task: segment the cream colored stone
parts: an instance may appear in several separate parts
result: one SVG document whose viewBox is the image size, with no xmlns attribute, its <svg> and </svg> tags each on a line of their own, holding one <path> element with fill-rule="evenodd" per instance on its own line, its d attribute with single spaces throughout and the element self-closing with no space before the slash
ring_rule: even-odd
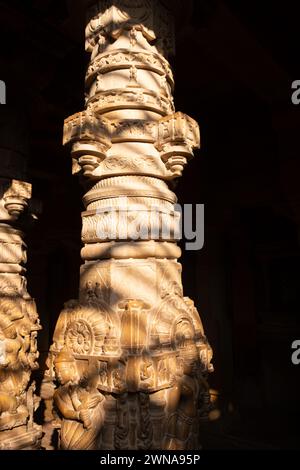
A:
<svg viewBox="0 0 300 470">
<path fill-rule="evenodd" d="M 23 240 L 23 232 L 15 228 L 20 214 L 26 211 L 31 194 L 31 185 L 25 181 L 1 179 L 2 198 L 0 200 L 0 339 L 0 449 L 30 449 L 39 448 L 42 435 L 41 426 L 34 424 L 33 415 L 39 403 L 39 399 L 35 394 L 35 383 L 31 381 L 31 372 L 38 368 L 37 332 L 41 329 L 34 301 L 27 292 L 25 275 L 26 251 L 26 246 Z"/>
<path fill-rule="evenodd" d="M 208 412 L 210 392 L 205 378 L 211 370 L 212 351 L 205 337 L 202 322 L 193 301 L 183 296 L 180 265 L 177 261 L 181 251 L 176 244 L 176 196 L 168 187 L 168 181 L 180 176 L 185 165 L 193 156 L 193 150 L 200 145 L 199 127 L 193 119 L 181 113 L 175 113 L 172 92 L 174 85 L 172 72 L 166 57 L 175 51 L 172 19 L 160 2 L 146 0 L 102 0 L 92 7 L 86 29 L 86 49 L 92 56 L 86 75 L 86 109 L 65 120 L 64 143 L 71 144 L 74 171 L 83 174 L 90 182 L 83 200 L 86 209 L 82 214 L 83 263 L 80 274 L 79 299 L 67 303 L 58 320 L 48 358 L 48 369 L 44 382 L 45 390 L 51 390 L 51 384 L 55 384 L 54 401 L 59 420 L 60 448 L 66 449 L 197 449 L 199 445 L 198 418 Z M 48 418 L 50 395 L 46 393 Z"/>
</svg>

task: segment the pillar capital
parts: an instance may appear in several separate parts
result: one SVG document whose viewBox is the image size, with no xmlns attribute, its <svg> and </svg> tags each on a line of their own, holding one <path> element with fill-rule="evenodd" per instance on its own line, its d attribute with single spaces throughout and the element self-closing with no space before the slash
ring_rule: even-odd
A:
<svg viewBox="0 0 300 470">
<path fill-rule="evenodd" d="M 174 40 L 174 22 L 168 11 L 159 0 L 100 0 L 93 5 L 88 11 L 88 23 L 86 29 L 86 50 L 92 54 L 92 58 L 104 49 L 107 41 L 111 39 L 116 40 L 123 36 L 122 41 L 130 41 L 126 45 L 132 48 L 136 46 L 138 50 L 141 47 L 140 42 L 147 48 L 155 41 L 155 47 L 163 56 L 173 55 L 175 51 Z M 141 38 L 145 38 L 146 42 Z M 148 42 L 149 46 L 145 46 Z"/>
</svg>

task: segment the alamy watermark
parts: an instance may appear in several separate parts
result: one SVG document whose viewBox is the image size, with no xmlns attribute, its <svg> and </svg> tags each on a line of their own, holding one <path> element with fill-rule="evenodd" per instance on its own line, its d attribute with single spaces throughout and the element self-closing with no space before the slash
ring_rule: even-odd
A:
<svg viewBox="0 0 300 470">
<path fill-rule="evenodd" d="M 291 356 L 291 360 L 294 365 L 296 365 L 300 364 L 300 340 L 294 340 L 291 346 L 292 349 L 294 350 Z"/>
<path fill-rule="evenodd" d="M 6 104 L 6 85 L 4 81 L 0 80 L 0 104 Z"/>
<path fill-rule="evenodd" d="M 292 83 L 291 87 L 293 91 L 291 96 L 291 100 L 294 105 L 299 105 L 300 103 L 300 80 L 294 80 Z"/>
<path fill-rule="evenodd" d="M 126 196 L 119 198 L 119 207 L 111 207 L 103 209 L 97 209 L 96 213 L 102 216 L 97 218 L 96 227 L 97 238 L 102 241 L 109 240 L 143 240 L 174 241 L 185 240 L 185 249 L 192 251 L 200 250 L 204 244 L 204 204 L 185 204 L 182 206 L 176 203 L 173 211 L 163 210 L 155 204 L 148 206 L 135 206 L 128 202 Z"/>
</svg>

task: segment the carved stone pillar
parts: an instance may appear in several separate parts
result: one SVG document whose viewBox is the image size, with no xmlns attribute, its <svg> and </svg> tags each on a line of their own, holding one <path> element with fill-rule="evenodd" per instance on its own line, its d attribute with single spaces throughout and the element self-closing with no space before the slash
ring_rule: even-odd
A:
<svg viewBox="0 0 300 470">
<path fill-rule="evenodd" d="M 74 172 L 83 175 L 87 189 L 83 199 L 84 204 L 82 236 L 83 242 L 79 300 L 69 302 L 58 319 L 49 358 L 49 380 L 56 378 L 58 387 L 54 395 L 60 430 L 60 447 L 66 449 L 198 449 L 198 430 L 209 399 L 206 375 L 212 368 L 210 362 L 212 351 L 205 337 L 200 317 L 192 300 L 183 296 L 179 248 L 176 244 L 176 197 L 170 188 L 174 179 L 180 176 L 186 163 L 193 155 L 193 149 L 199 147 L 199 131 L 197 123 L 191 118 L 179 112 L 175 113 L 172 94 L 174 84 L 172 72 L 166 57 L 173 52 L 174 35 L 170 15 L 158 1 L 140 0 L 131 1 L 108 0 L 98 2 L 89 12 L 89 19 L 86 29 L 86 49 L 92 56 L 86 72 L 86 109 L 66 119 L 64 130 L 64 144 L 70 144 Z"/>
<path fill-rule="evenodd" d="M 35 396 L 35 384 L 31 379 L 31 372 L 38 368 L 37 333 L 41 329 L 34 301 L 27 292 L 25 275 L 26 249 L 23 230 L 32 217 L 28 205 L 31 198 L 31 184 L 25 180 L 26 159 L 18 147 L 19 125 L 13 114 L 6 112 L 6 107 L 1 109 L 0 122 L 1 126 L 0 141 L 0 287 L 0 449 L 33 449 L 39 447 L 42 433 L 41 428 L 33 422 L 33 414 L 40 400 Z"/>
</svg>

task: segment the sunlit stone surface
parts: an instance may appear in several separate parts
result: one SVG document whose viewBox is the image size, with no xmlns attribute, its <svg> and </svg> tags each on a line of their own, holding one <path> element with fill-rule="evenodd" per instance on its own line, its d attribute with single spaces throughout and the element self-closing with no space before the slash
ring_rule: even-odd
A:
<svg viewBox="0 0 300 470">
<path fill-rule="evenodd" d="M 174 53 L 174 34 L 171 16 L 159 2 L 143 0 L 97 2 L 90 10 L 86 31 L 86 48 L 91 56 L 86 75 L 86 109 L 65 120 L 64 143 L 70 145 L 73 162 L 73 172 L 82 175 L 85 186 L 82 238 L 83 243 L 79 298 L 66 304 L 58 319 L 48 360 L 48 369 L 43 385 L 44 397 L 54 402 L 54 424 L 58 429 L 61 449 L 199 449 L 199 427 L 208 410 L 209 392 L 206 377 L 211 369 L 212 351 L 205 337 L 201 321 L 193 301 L 183 295 L 181 276 L 180 250 L 176 244 L 176 215 L 174 211 L 176 197 L 171 188 L 200 142 L 198 125 L 192 118 L 175 111 L 172 97 L 173 77 L 167 58 Z"/>
<path fill-rule="evenodd" d="M 6 107 L 1 109 L 0 128 L 0 178 L 0 449 L 32 449 L 39 448 L 42 435 L 41 427 L 34 423 L 33 415 L 40 401 L 35 394 L 35 384 L 31 379 L 31 372 L 38 368 L 37 334 L 41 327 L 39 321 L 35 303 L 28 293 L 26 285 L 26 248 L 23 231 L 28 225 L 32 217 L 29 202 L 31 198 L 31 184 L 25 180 L 25 171 L 26 162 L 22 153 L 15 150 L 8 143 L 10 138 L 16 147 L 22 145 L 17 141 L 19 134 L 17 114 L 6 112 Z"/>
</svg>

